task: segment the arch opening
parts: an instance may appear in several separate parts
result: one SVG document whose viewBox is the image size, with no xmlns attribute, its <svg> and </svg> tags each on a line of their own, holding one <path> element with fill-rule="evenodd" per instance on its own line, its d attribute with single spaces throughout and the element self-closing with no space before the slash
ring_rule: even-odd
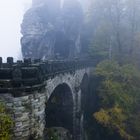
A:
<svg viewBox="0 0 140 140">
<path fill-rule="evenodd" d="M 84 74 L 81 84 L 81 110 L 84 112 L 86 108 L 88 101 L 89 85 L 89 78 L 87 74 Z"/>
<path fill-rule="evenodd" d="M 73 99 L 72 92 L 70 88 L 67 84 L 63 83 L 63 84 L 57 86 L 54 90 L 46 104 L 45 115 L 46 113 L 46 128 L 59 127 L 67 129 L 72 135 L 73 127 Z"/>
</svg>

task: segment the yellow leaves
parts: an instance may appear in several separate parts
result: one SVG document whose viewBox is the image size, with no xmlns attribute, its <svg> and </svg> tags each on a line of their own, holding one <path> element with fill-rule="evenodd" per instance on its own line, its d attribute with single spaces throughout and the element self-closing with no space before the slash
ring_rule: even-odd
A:
<svg viewBox="0 0 140 140">
<path fill-rule="evenodd" d="M 103 109 L 99 110 L 101 111 L 95 113 L 94 116 L 97 121 L 101 124 L 105 125 L 105 126 L 109 125 L 109 122 L 111 118 L 110 117 L 107 112 Z"/>
<path fill-rule="evenodd" d="M 121 137 L 127 140 L 131 140 L 140 136 L 139 125 L 139 123 L 134 123 L 135 121 L 130 120 L 133 119 L 131 118 L 138 116 L 139 113 L 140 99 L 140 72 L 138 68 L 133 65 L 129 64 L 126 64 L 121 66 L 116 62 L 108 60 L 104 61 L 99 64 L 98 65 L 96 69 L 96 76 L 98 76 L 101 81 L 100 82 L 100 87 L 98 87 L 99 95 L 100 99 L 100 104 L 101 108 L 100 111 L 95 113 L 94 117 L 98 123 L 111 130 L 113 130 L 118 133 Z M 136 122 L 139 122 L 140 121 L 139 117 L 137 117 Z"/>
<path fill-rule="evenodd" d="M 119 104 L 121 107 L 125 107 L 125 109 L 130 107 L 131 104 L 132 106 L 133 100 L 126 90 L 125 89 L 124 84 L 114 81 L 110 80 L 104 80 L 106 81 L 102 82 L 102 86 L 99 91 L 100 91 L 100 95 L 99 93 L 101 100 L 102 98 L 102 105 L 105 107 L 117 105 Z"/>
<path fill-rule="evenodd" d="M 102 62 L 97 65 L 96 70 L 96 75 L 101 76 L 103 76 L 108 79 L 109 78 L 111 78 L 112 79 L 116 74 L 117 76 L 120 70 L 118 63 L 114 61 L 113 61 L 106 60 Z"/>
<path fill-rule="evenodd" d="M 123 113 L 122 109 L 116 106 L 110 109 L 102 109 L 98 112 L 95 113 L 94 116 L 96 120 L 100 123 L 106 125 L 104 126 L 108 125 L 110 125 L 114 124 L 112 125 L 117 126 L 117 124 L 123 123 L 123 122 L 126 118 L 126 117 Z"/>
<path fill-rule="evenodd" d="M 118 104 L 126 110 L 128 111 L 134 107 L 134 102 L 137 101 L 138 96 L 139 98 L 140 86 L 140 73 L 138 69 L 132 65 L 126 65 L 120 66 L 116 63 L 118 62 L 111 61 L 105 60 L 107 61 L 104 61 L 99 64 L 98 65 L 96 69 L 96 75 L 100 77 L 103 77 L 103 80 L 101 81 L 101 85 L 99 89 L 100 93 L 101 94 L 99 94 L 102 100 L 103 105 L 106 106 L 110 105 L 114 105 Z"/>
<path fill-rule="evenodd" d="M 102 109 L 98 112 L 97 112 L 93 115 L 96 120 L 97 120 L 97 122 L 101 124 L 105 127 L 108 127 L 111 131 L 112 129 L 118 132 L 122 138 L 124 138 L 128 140 L 133 140 L 133 137 L 126 132 L 125 127 L 124 121 L 125 121 L 127 117 L 125 115 L 123 112 L 123 111 L 120 107 L 116 106 L 115 107 L 108 109 Z"/>
</svg>

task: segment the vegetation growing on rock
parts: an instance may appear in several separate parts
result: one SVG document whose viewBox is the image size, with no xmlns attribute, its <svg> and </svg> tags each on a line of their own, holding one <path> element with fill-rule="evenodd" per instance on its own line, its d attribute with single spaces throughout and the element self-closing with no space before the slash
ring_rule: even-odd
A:
<svg viewBox="0 0 140 140">
<path fill-rule="evenodd" d="M 94 87 L 91 92 L 93 92 L 91 102 L 95 101 L 96 96 L 96 109 L 91 109 L 95 106 L 94 102 L 90 108 L 89 115 L 87 120 L 88 132 L 90 139 L 94 138 L 98 140 L 104 139 L 105 140 L 130 140 L 134 139 L 139 140 L 140 136 L 140 76 L 140 42 L 139 44 L 140 36 L 140 15 L 139 17 L 140 9 L 140 0 L 100 0 L 102 1 L 94 0 L 90 0 L 89 10 L 88 12 L 86 25 L 88 30 L 85 34 L 88 36 L 89 42 L 88 40 L 89 51 L 94 60 L 99 58 L 102 62 L 98 64 L 94 73 L 92 85 L 90 85 Z"/>
<path fill-rule="evenodd" d="M 12 135 L 10 134 L 12 134 L 11 131 L 13 124 L 12 118 L 10 116 L 7 111 L 7 110 L 4 105 L 0 103 L 0 139 L 3 140 L 11 140 Z"/>
<path fill-rule="evenodd" d="M 123 138 L 129 140 L 140 137 L 140 133 L 139 124 L 140 120 L 139 116 L 140 112 L 139 108 L 140 104 L 139 102 L 140 96 L 140 72 L 135 66 L 131 65 L 126 65 L 120 66 L 117 62 L 111 61 L 103 61 L 97 66 L 96 70 L 96 74 L 98 77 L 102 77 L 101 84 L 100 82 L 100 87 L 98 87 L 100 102 L 100 108 L 98 112 L 94 113 L 94 116 L 97 121 L 97 122 L 110 129 L 110 131 L 114 130 L 115 131 Z M 131 121 L 135 119 L 135 121 Z"/>
</svg>

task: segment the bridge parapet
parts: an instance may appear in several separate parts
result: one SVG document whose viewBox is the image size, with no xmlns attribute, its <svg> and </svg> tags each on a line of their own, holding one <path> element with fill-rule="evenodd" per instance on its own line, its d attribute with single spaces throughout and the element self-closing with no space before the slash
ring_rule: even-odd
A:
<svg viewBox="0 0 140 140">
<path fill-rule="evenodd" d="M 18 95 L 17 94 L 19 91 L 21 94 L 21 91 L 28 92 L 35 90 L 41 90 L 43 86 L 44 87 L 45 87 L 44 83 L 46 79 L 57 74 L 69 72 L 73 72 L 78 69 L 86 68 L 87 67 L 92 66 L 96 63 L 88 59 L 84 59 L 82 60 L 78 59 L 68 60 L 43 60 L 45 61 L 38 59 L 34 60 L 28 59 L 24 59 L 24 61 L 20 61 L 14 62 L 12 57 L 8 57 L 7 59 L 7 63 L 3 63 L 2 60 L 1 56 L 0 59 L 0 93 L 13 93 L 14 96 L 22 96 L 20 95 L 22 94 Z"/>
<path fill-rule="evenodd" d="M 3 102 L 6 106 L 12 112 L 11 115 L 14 121 L 13 134 L 15 140 L 26 140 L 30 139 L 30 136 L 34 136 L 34 134 L 36 138 L 44 137 L 43 132 L 45 129 L 47 122 L 45 118 L 47 114 L 45 112 L 46 104 L 54 93 L 60 95 L 60 87 L 62 88 L 61 91 L 63 91 L 67 94 L 61 94 L 65 96 L 62 101 L 64 101 L 64 98 L 70 99 L 71 96 L 71 100 L 68 104 L 71 103 L 71 112 L 73 135 L 73 139 L 80 139 L 81 125 L 80 126 L 81 116 L 81 112 L 80 108 L 81 104 L 81 91 L 80 87 L 85 74 L 87 73 L 90 74 L 90 72 L 96 63 L 90 59 L 84 59 L 62 60 L 37 60 L 25 59 L 22 61 L 13 62 L 13 58 L 9 57 L 6 63 L 2 63 L 2 58 L 0 58 L 0 102 Z M 66 87 L 65 88 L 66 84 L 69 90 L 68 91 Z M 57 93 L 55 92 L 58 88 Z"/>
</svg>

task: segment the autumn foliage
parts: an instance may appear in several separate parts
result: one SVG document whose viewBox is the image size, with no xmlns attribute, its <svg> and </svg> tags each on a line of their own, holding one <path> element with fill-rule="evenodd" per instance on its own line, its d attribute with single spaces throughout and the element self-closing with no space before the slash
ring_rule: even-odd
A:
<svg viewBox="0 0 140 140">
<path fill-rule="evenodd" d="M 11 140 L 11 135 L 12 137 L 11 133 L 11 129 L 13 125 L 13 122 L 10 116 L 7 112 L 7 110 L 3 104 L 0 104 L 0 140 Z"/>
</svg>

